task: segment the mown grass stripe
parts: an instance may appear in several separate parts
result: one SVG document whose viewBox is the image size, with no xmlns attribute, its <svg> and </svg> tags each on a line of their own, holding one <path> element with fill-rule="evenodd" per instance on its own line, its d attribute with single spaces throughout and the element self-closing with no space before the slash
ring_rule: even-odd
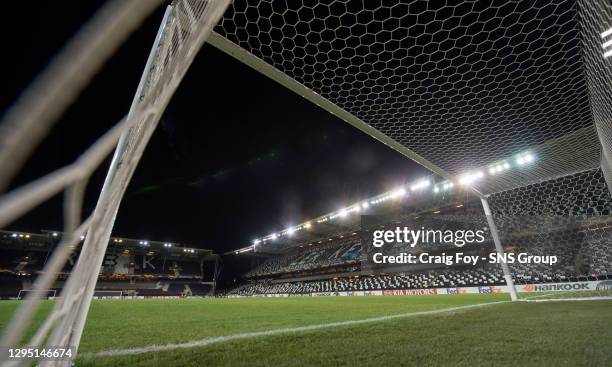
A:
<svg viewBox="0 0 612 367">
<path fill-rule="evenodd" d="M 406 313 L 362 319 L 341 321 L 322 324 L 317 324 L 298 327 L 284 328 L 255 332 L 241 333 L 217 337 L 212 337 L 181 343 L 161 345 L 153 345 L 124 349 L 115 349 L 91 353 L 86 353 L 79 356 L 81 357 L 106 357 L 141 354 L 155 352 L 168 351 L 177 349 L 201 347 L 234 340 L 269 336 L 287 333 L 297 333 L 322 329 L 356 325 L 375 322 L 381 322 L 401 318 L 429 315 L 465 310 L 510 302 L 511 301 L 498 301 L 446 308 L 423 311 L 418 311 Z"/>
</svg>

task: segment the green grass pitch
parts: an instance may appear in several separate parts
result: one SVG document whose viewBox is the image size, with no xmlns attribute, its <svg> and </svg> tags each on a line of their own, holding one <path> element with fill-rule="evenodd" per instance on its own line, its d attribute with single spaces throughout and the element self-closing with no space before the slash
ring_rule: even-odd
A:
<svg viewBox="0 0 612 367">
<path fill-rule="evenodd" d="M 523 302 L 501 303 L 485 307 L 314 330 L 255 337 L 221 342 L 206 346 L 115 357 L 91 357 L 92 352 L 185 342 L 240 333 L 254 332 L 368 318 L 507 300 L 509 296 L 501 294 L 477 295 L 366 297 L 321 297 L 155 300 L 101 300 L 93 301 L 79 353 L 91 355 L 78 358 L 77 366 L 290 366 L 416 365 L 421 366 L 612 366 L 612 302 L 603 301 L 527 303 Z M 4 328 L 17 305 L 17 301 L 0 302 L 0 328 Z M 36 322 L 40 322 L 52 305 L 51 301 L 44 303 Z"/>
</svg>

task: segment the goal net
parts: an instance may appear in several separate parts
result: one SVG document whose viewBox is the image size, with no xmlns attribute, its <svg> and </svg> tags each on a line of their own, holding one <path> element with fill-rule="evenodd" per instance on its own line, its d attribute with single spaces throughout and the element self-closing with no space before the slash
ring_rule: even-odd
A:
<svg viewBox="0 0 612 367">
<path fill-rule="evenodd" d="M 39 290 L 27 290 L 21 289 L 16 298 L 20 300 L 23 299 L 27 294 L 36 293 L 36 297 L 44 299 L 50 299 L 55 297 L 56 295 L 56 291 L 55 289 L 45 290 L 37 291 Z"/>
<path fill-rule="evenodd" d="M 228 6 L 229 0 L 175 0 L 167 7 L 130 110 L 126 117 L 98 140 L 72 164 L 2 196 L 0 203 L 0 226 L 5 226 L 47 199 L 64 191 L 64 237 L 34 284 L 34 291 L 26 295 L 26 299 L 5 329 L 0 345 L 15 346 L 21 341 L 32 320 L 44 290 L 49 289 L 82 235 L 84 239 L 78 260 L 62 289 L 59 298 L 46 320 L 26 343 L 31 346 L 45 344 L 60 347 L 78 347 L 99 273 L 121 199 L 139 160 L 167 104 L 200 48 Z M 76 99 L 81 89 L 127 37 L 162 1 L 130 1 L 116 0 L 109 2 L 97 12 L 92 20 L 81 29 L 30 88 L 7 113 L 0 127 L 0 165 L 4 168 L 0 174 L 0 189 L 5 188 L 34 147 L 26 146 L 40 140 L 67 106 Z M 81 207 L 85 187 L 90 176 L 114 149 L 114 155 L 94 211 L 86 220 L 81 220 Z M 63 364 L 70 365 L 70 361 L 44 361 L 40 364 Z"/>
<path fill-rule="evenodd" d="M 489 200 L 502 237 L 505 252 L 515 256 L 515 261 L 509 265 L 520 299 L 528 300 L 612 298 L 612 217 L 610 213 L 612 201 L 601 169 L 594 169 L 492 195 Z M 525 258 L 519 258 L 519 254 L 538 256 L 538 260 Z"/>
<path fill-rule="evenodd" d="M 612 58 L 606 56 L 612 35 L 612 5 L 607 1 L 563 1 L 539 3 L 496 1 L 484 3 L 474 2 L 377 1 L 359 2 L 330 1 L 261 3 L 234 1 L 209 42 L 429 169 L 437 182 L 458 184 L 483 202 L 479 215 L 485 215 L 497 253 L 507 253 L 522 259 L 501 265 L 506 286 L 517 291 L 514 299 L 575 299 L 608 298 L 612 272 L 611 190 L 612 186 Z M 559 260 L 553 264 L 520 261 L 526 256 L 539 259 L 546 254 Z"/>
</svg>

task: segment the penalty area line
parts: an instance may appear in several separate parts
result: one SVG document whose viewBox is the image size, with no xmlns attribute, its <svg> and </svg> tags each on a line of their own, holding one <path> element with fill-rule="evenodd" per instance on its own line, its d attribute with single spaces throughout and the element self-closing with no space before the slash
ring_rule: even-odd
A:
<svg viewBox="0 0 612 367">
<path fill-rule="evenodd" d="M 511 302 L 509 301 L 497 301 L 439 309 L 420 311 L 354 320 L 341 321 L 322 324 L 317 324 L 298 327 L 284 328 L 255 332 L 240 333 L 223 336 L 200 339 L 181 343 L 160 345 L 153 345 L 124 349 L 116 349 L 90 353 L 84 353 L 79 357 L 106 357 L 132 355 L 188 348 L 201 347 L 228 341 L 261 337 L 290 333 L 297 333 L 315 330 L 377 322 L 382 322 L 395 319 L 438 314 L 484 307 L 492 305 Z"/>
</svg>

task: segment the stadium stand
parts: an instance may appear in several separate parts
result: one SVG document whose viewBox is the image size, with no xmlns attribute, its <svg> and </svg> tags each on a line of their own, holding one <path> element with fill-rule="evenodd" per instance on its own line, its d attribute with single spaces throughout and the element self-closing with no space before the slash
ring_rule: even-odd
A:
<svg viewBox="0 0 612 367">
<path fill-rule="evenodd" d="M 291 281 L 277 282 L 267 279 L 244 284 L 228 293 L 230 295 L 250 296 L 261 294 L 303 294 L 323 292 L 363 291 L 378 290 L 415 289 L 484 286 L 493 286 L 506 285 L 501 269 L 448 269 L 418 273 L 403 273 L 342 278 L 327 280 L 303 281 L 295 280 Z M 541 272 L 536 269 L 529 269 L 522 275 L 517 277 L 516 281 L 520 281 L 540 283 L 559 282 L 576 280 L 575 276 L 571 277 L 561 273 Z M 590 275 L 589 279 L 597 280 L 612 279 L 612 273 L 599 273 Z"/>
<path fill-rule="evenodd" d="M 290 247 L 284 252 L 273 254 L 244 275 L 245 282 L 229 292 L 228 295 L 245 296 L 272 294 L 304 294 L 324 292 L 339 292 L 460 287 L 501 286 L 506 284 L 501 268 L 496 264 L 487 264 L 476 267 L 407 265 L 381 271 L 370 269 L 367 259 L 365 239 L 357 234 L 343 238 L 338 237 L 315 241 Z M 520 217 L 500 224 L 507 230 L 504 239 L 506 253 L 528 253 L 532 255 L 555 255 L 558 261 L 554 265 L 538 263 L 516 263 L 509 264 L 513 279 L 516 284 L 530 284 L 612 279 L 612 236 L 607 222 L 595 225 L 574 219 L 570 223 L 565 219 L 555 222 L 559 218 L 544 218 L 554 224 L 547 224 L 548 234 L 535 232 L 529 229 L 540 224 L 541 218 Z M 452 214 L 447 216 L 423 217 L 411 223 L 413 228 L 423 226 L 429 228 L 458 229 L 467 222 L 476 227 L 486 225 L 484 219 L 478 216 L 459 216 Z M 452 245 L 434 242 L 414 248 L 402 243 L 392 243 L 376 250 L 388 255 L 427 252 L 431 254 L 449 253 L 460 250 Z M 461 248 L 464 253 L 483 255 L 490 252 L 493 245 L 489 240 L 481 245 Z M 392 225 L 400 223 L 396 219 Z"/>
<path fill-rule="evenodd" d="M 353 264 L 360 260 L 362 255 L 361 250 L 361 243 L 359 239 L 353 238 L 334 243 L 330 245 L 312 248 L 302 251 L 292 252 L 279 257 L 274 257 L 270 258 L 254 269 L 246 274 L 247 277 L 262 276 L 278 273 L 288 273 L 321 268 L 346 264 Z"/>
<path fill-rule="evenodd" d="M 216 271 L 218 256 L 213 254 L 210 250 L 194 249 L 181 245 L 162 242 L 137 240 L 122 238 L 113 238 L 104 259 L 96 288 L 96 292 L 117 295 L 152 297 L 211 296 L 215 291 L 214 282 L 204 281 L 210 277 L 210 261 L 214 262 Z M 45 232 L 41 234 L 0 231 L 0 250 L 3 254 L 0 258 L 0 299 L 16 299 L 21 291 L 28 291 L 44 267 L 50 255 L 59 242 L 61 234 L 56 232 Z M 81 248 L 77 248 L 62 268 L 53 287 L 59 296 Z"/>
</svg>

